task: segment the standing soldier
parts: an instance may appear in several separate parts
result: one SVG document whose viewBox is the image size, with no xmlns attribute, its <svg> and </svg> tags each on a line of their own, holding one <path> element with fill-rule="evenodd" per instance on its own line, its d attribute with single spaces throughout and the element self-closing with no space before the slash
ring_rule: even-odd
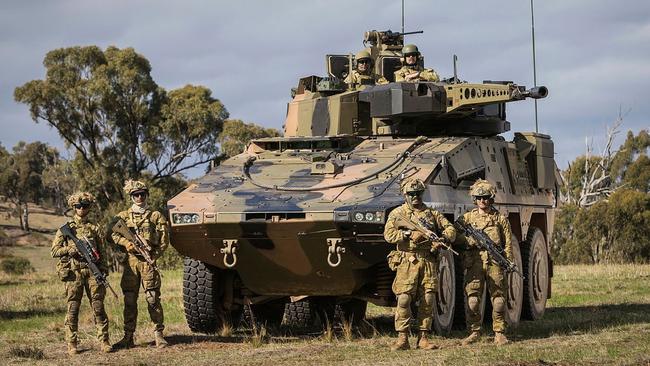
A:
<svg viewBox="0 0 650 366">
<path fill-rule="evenodd" d="M 155 325 L 155 343 L 158 348 L 162 348 L 168 345 L 163 336 L 164 324 L 163 310 L 160 299 L 161 277 L 155 266 L 150 265 L 139 253 L 134 243 L 117 232 L 113 231 L 111 237 L 116 244 L 125 248 L 128 256 L 123 264 L 124 270 L 120 285 L 124 295 L 124 337 L 115 344 L 115 348 L 129 348 L 134 347 L 134 333 L 136 328 L 137 314 L 137 301 L 140 285 L 144 288 L 150 318 Z M 116 217 L 124 221 L 129 229 L 144 239 L 151 248 L 150 256 L 154 260 L 160 256 L 169 244 L 169 235 L 167 222 L 165 218 L 160 212 L 150 210 L 147 204 L 148 188 L 142 181 L 126 180 L 124 188 L 124 192 L 130 197 L 133 204 L 128 210 L 120 212 Z"/>
<path fill-rule="evenodd" d="M 418 316 L 417 322 L 419 329 L 417 347 L 423 349 L 434 349 L 439 348 L 428 341 L 427 337 L 432 325 L 433 311 L 437 281 L 437 265 L 434 251 L 439 248 L 441 244 L 435 241 L 415 229 L 408 220 L 416 222 L 421 218 L 433 227 L 430 229 L 437 233 L 441 233 L 445 241 L 453 242 L 456 235 L 455 229 L 441 213 L 428 207 L 423 203 L 422 196 L 425 190 L 425 184 L 419 179 L 410 179 L 403 182 L 400 188 L 405 198 L 405 203 L 391 212 L 386 223 L 384 233 L 385 240 L 390 243 L 396 244 L 397 250 L 391 252 L 388 257 L 389 267 L 397 273 L 391 289 L 397 297 L 397 306 L 395 312 L 395 328 L 399 335 L 397 342 L 390 348 L 394 350 L 405 350 L 410 348 L 408 340 L 408 332 L 411 319 L 411 303 L 419 300 Z"/>
<path fill-rule="evenodd" d="M 59 228 L 54 238 L 51 250 L 52 257 L 60 259 L 57 265 L 57 272 L 61 280 L 65 282 L 67 302 L 67 312 L 65 320 L 66 338 L 68 345 L 68 354 L 73 355 L 78 353 L 78 319 L 81 301 L 84 291 L 88 297 L 94 314 L 94 322 L 98 332 L 97 337 L 101 344 L 101 350 L 108 353 L 112 351 L 108 330 L 109 324 L 104 305 L 106 290 L 105 285 L 97 283 L 86 262 L 73 241 L 64 235 Z M 88 216 L 91 206 L 95 201 L 95 197 L 87 192 L 78 192 L 68 197 L 68 204 L 75 212 L 73 220 L 67 224 L 75 237 L 87 239 L 99 255 L 98 269 L 104 274 L 108 276 L 108 267 L 102 238 L 99 226 L 89 221 Z"/>
<path fill-rule="evenodd" d="M 373 85 L 386 84 L 389 82 L 381 75 L 373 73 L 373 61 L 369 52 L 365 50 L 362 50 L 355 55 L 356 64 L 357 64 L 356 70 L 353 70 L 352 73 L 345 78 L 344 82 L 349 85 L 349 90 L 360 90 L 364 88 L 368 85 Z"/>
<path fill-rule="evenodd" d="M 403 65 L 402 68 L 395 72 L 395 81 L 400 82 L 439 81 L 439 76 L 433 69 L 425 68 L 418 64 L 420 57 L 420 53 L 417 46 L 413 44 L 406 44 L 402 50 L 402 61 Z"/>
<path fill-rule="evenodd" d="M 487 282 L 487 289 L 491 297 L 493 311 L 492 316 L 493 322 L 492 326 L 495 333 L 494 343 L 498 345 L 508 344 L 508 340 L 504 333 L 506 329 L 505 313 L 506 309 L 507 279 L 503 270 L 489 258 L 486 250 L 479 250 L 475 238 L 460 236 L 461 242 L 466 242 L 469 249 L 464 253 L 465 270 L 465 289 L 468 307 L 468 325 L 471 333 L 461 343 L 465 345 L 476 342 L 480 338 L 481 320 L 480 310 L 483 305 L 481 301 L 483 290 Z M 463 215 L 459 220 L 485 233 L 499 246 L 504 247 L 507 259 L 512 262 L 513 258 L 511 240 L 512 233 L 508 219 L 492 206 L 496 193 L 495 187 L 485 180 L 479 178 L 470 188 L 470 193 L 477 207 Z"/>
</svg>

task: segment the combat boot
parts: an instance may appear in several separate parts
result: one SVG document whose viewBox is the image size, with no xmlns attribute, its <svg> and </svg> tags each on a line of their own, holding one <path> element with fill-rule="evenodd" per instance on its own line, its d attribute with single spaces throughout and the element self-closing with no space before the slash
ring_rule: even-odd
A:
<svg viewBox="0 0 650 366">
<path fill-rule="evenodd" d="M 109 353 L 113 351 L 113 348 L 109 341 L 106 339 L 107 340 L 103 340 L 100 347 L 102 352 L 107 353 Z"/>
<path fill-rule="evenodd" d="M 168 346 L 168 342 L 164 339 L 162 331 L 155 331 L 154 335 L 155 339 L 155 343 L 157 348 L 164 348 Z"/>
<path fill-rule="evenodd" d="M 417 347 L 417 348 L 425 350 L 434 350 L 439 348 L 440 347 L 428 341 L 428 332 L 426 331 L 420 331 L 418 338 Z"/>
<path fill-rule="evenodd" d="M 75 355 L 79 353 L 79 350 L 76 342 L 69 342 L 67 346 L 67 351 L 69 355 Z"/>
<path fill-rule="evenodd" d="M 463 339 L 462 344 L 464 346 L 474 343 L 478 341 L 480 337 L 480 333 L 477 331 L 472 331 L 469 336 Z"/>
<path fill-rule="evenodd" d="M 127 332 L 126 331 L 123 337 L 123 338 L 113 345 L 114 350 L 115 349 L 126 349 L 135 347 L 133 336 L 133 333 Z"/>
<path fill-rule="evenodd" d="M 494 343 L 498 346 L 500 346 L 505 345 L 509 343 L 509 341 L 503 332 L 495 332 L 495 334 Z"/>
<path fill-rule="evenodd" d="M 395 351 L 400 350 L 406 350 L 410 349 L 410 347 L 408 339 L 408 333 L 406 332 L 399 332 L 398 334 L 398 338 L 396 342 L 396 343 L 391 346 L 391 350 Z"/>
</svg>

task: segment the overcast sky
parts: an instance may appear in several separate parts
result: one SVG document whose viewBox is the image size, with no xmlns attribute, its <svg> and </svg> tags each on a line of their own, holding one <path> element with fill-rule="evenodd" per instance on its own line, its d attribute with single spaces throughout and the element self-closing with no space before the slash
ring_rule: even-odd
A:
<svg viewBox="0 0 650 366">
<path fill-rule="evenodd" d="M 324 54 L 355 52 L 362 48 L 363 32 L 370 29 L 399 31 L 401 24 L 401 0 L 255 1 L 40 1 L 20 0 L 0 2 L 0 143 L 9 150 L 19 141 L 45 141 L 63 150 L 63 144 L 56 132 L 43 122 L 37 124 L 32 121 L 26 105 L 16 103 L 13 98 L 14 88 L 34 79 L 44 79 L 43 57 L 52 49 L 81 45 L 133 47 L 151 62 L 155 82 L 169 90 L 189 84 L 205 85 L 223 102 L 233 118 L 281 129 L 291 89 L 302 75 L 325 75 Z M 593 137 L 596 151 L 602 148 L 606 127 L 614 122 L 621 106 L 625 114 L 623 129 L 636 132 L 650 127 L 650 1 L 646 0 L 536 0 L 535 21 L 538 84 L 549 86 L 549 97 L 538 102 L 540 131 L 554 137 L 557 164 L 562 168 L 577 155 L 584 153 L 585 137 Z M 445 77 L 453 75 L 452 54 L 458 55 L 459 77 L 470 82 L 486 80 L 511 80 L 529 87 L 533 85 L 530 0 L 485 0 L 426 1 L 406 0 L 405 16 L 406 30 L 423 30 L 425 34 L 406 37 L 408 43 L 417 43 L 428 65 Z M 509 104 L 508 116 L 513 131 L 534 131 L 534 103 L 527 101 Z"/>
</svg>

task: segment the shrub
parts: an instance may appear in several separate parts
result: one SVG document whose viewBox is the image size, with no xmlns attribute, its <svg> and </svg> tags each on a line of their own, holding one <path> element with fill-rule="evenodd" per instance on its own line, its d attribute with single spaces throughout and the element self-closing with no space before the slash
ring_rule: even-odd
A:
<svg viewBox="0 0 650 366">
<path fill-rule="evenodd" d="M 1 267 L 4 272 L 8 274 L 22 275 L 31 272 L 35 270 L 28 259 L 20 257 L 10 257 L 2 260 Z"/>
</svg>

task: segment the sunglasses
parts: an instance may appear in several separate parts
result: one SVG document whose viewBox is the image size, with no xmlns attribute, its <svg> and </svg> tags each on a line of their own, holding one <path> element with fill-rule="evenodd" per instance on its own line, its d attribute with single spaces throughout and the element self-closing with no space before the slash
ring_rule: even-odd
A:
<svg viewBox="0 0 650 366">
<path fill-rule="evenodd" d="M 404 55 L 404 57 L 416 57 L 419 55 L 416 53 L 411 53 Z"/>
<path fill-rule="evenodd" d="M 366 59 L 362 59 L 364 60 L 358 60 L 357 63 L 362 64 L 369 64 L 370 62 L 370 60 Z"/>
<path fill-rule="evenodd" d="M 423 193 L 423 191 L 414 191 L 410 192 L 407 192 L 407 195 L 411 197 L 417 197 L 422 195 Z"/>
<path fill-rule="evenodd" d="M 474 198 L 478 201 L 479 200 L 486 200 L 486 201 L 491 199 L 491 197 L 489 196 L 477 196 Z"/>
<path fill-rule="evenodd" d="M 90 204 L 82 203 L 77 203 L 79 204 L 75 204 L 74 207 L 76 209 L 84 209 L 90 207 Z"/>
<path fill-rule="evenodd" d="M 139 193 L 134 193 L 130 195 L 133 197 L 142 197 L 144 198 L 148 196 L 149 195 L 145 192 L 137 192 Z"/>
</svg>

